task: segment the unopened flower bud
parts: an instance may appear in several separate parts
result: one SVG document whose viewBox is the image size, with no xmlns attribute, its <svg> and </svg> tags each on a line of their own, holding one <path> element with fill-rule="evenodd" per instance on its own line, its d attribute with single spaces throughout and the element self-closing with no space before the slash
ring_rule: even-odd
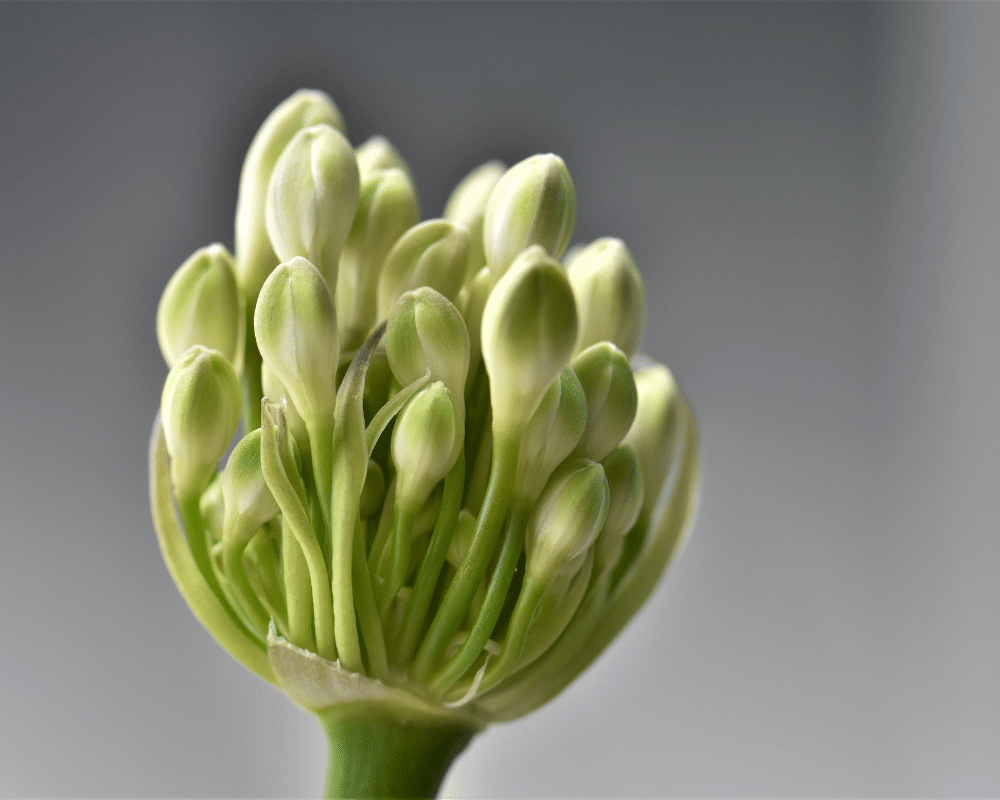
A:
<svg viewBox="0 0 1000 800">
<path fill-rule="evenodd" d="M 265 279 L 279 261 L 273 250 L 265 222 L 265 210 L 267 191 L 275 165 L 287 145 L 299 130 L 317 124 L 327 124 L 344 133 L 345 128 L 343 118 L 333 101 L 323 92 L 312 90 L 300 90 L 281 103 L 267 118 L 253 139 L 246 156 L 240 178 L 236 215 L 235 247 L 237 279 L 242 295 L 252 301 L 257 295 Z"/>
<path fill-rule="evenodd" d="M 634 375 L 638 397 L 636 417 L 625 439 L 636 451 L 641 467 L 645 489 L 643 504 L 644 511 L 651 511 L 659 499 L 669 466 L 674 456 L 670 447 L 677 426 L 676 405 L 678 387 L 671 373 L 665 366 L 658 364 L 638 370 Z"/>
<path fill-rule="evenodd" d="M 448 199 L 444 210 L 443 217 L 463 225 L 469 230 L 470 246 L 466 275 L 466 280 L 472 279 L 486 264 L 486 259 L 483 241 L 483 222 L 486 206 L 490 196 L 497 183 L 506 171 L 506 167 L 502 162 L 494 160 L 480 165 L 459 182 Z"/>
<path fill-rule="evenodd" d="M 299 131 L 284 150 L 275 167 L 268 189 L 266 208 L 267 229 L 275 252 L 282 262 L 297 256 L 305 257 L 317 268 L 326 280 L 332 292 L 336 285 L 338 262 L 357 210 L 359 191 L 359 173 L 353 149 L 341 133 L 329 125 L 316 125 Z"/>
<path fill-rule="evenodd" d="M 609 503 L 608 483 L 601 465 L 585 459 L 579 459 L 567 463 L 552 476 L 528 522 L 525 544 L 526 554 L 526 577 L 545 583 L 551 582 L 567 564 L 583 555 L 597 537 L 606 520 Z"/>
<path fill-rule="evenodd" d="M 510 168 L 498 181 L 489 198 L 484 214 L 483 237 L 485 255 L 494 283 L 504 274 L 518 255 L 531 245 L 541 245 L 552 258 L 559 259 L 566 249 L 573 230 L 575 215 L 575 194 L 572 181 L 564 163 L 557 155 L 534 155 Z"/>
<path fill-rule="evenodd" d="M 481 338 L 484 363 L 490 379 L 494 432 L 499 434 L 517 431 L 535 411 L 542 397 L 568 363 L 577 335 L 577 319 L 572 290 L 561 266 L 546 255 L 542 247 L 536 245 L 522 253 L 490 293 L 483 313 Z"/>
<path fill-rule="evenodd" d="M 257 428 L 248 434 L 234 447 L 222 475 L 222 489 L 224 500 L 225 519 L 224 530 L 227 537 L 236 536 L 245 540 L 267 522 L 277 516 L 280 510 L 264 478 L 261 466 L 261 429 Z"/>
<path fill-rule="evenodd" d="M 289 431 L 304 454 L 308 455 L 311 449 L 305 422 L 295 406 L 288 391 L 277 377 L 269 365 L 265 362 L 261 367 L 263 397 L 272 401 L 281 402 Z"/>
<path fill-rule="evenodd" d="M 275 269 L 263 286 L 255 309 L 254 328 L 257 343 L 264 361 L 288 392 L 297 410 L 307 422 L 333 410 L 336 396 L 335 378 L 339 357 L 337 326 L 332 297 L 325 281 L 316 268 L 304 258 L 296 257 Z"/>
<path fill-rule="evenodd" d="M 220 352 L 196 345 L 188 350 L 173 366 L 167 376 L 161 399 L 161 415 L 168 452 L 171 458 L 171 478 L 178 498 L 189 497 L 203 490 L 212 478 L 219 460 L 225 452 L 237 429 L 241 410 L 242 391 L 238 377 L 232 365 Z"/>
<path fill-rule="evenodd" d="M 216 243 L 198 250 L 179 267 L 166 286 L 157 310 L 156 331 L 161 351 L 168 365 L 172 366 L 193 344 L 220 351 L 232 364 L 236 363 L 241 325 L 240 309 L 232 257 L 223 245 Z"/>
<path fill-rule="evenodd" d="M 377 171 L 395 168 L 403 170 L 412 182 L 412 174 L 408 165 L 403 157 L 387 138 L 381 135 L 373 135 L 355 150 L 359 170 L 362 182 Z"/>
<path fill-rule="evenodd" d="M 602 341 L 610 341 L 631 358 L 638 349 L 646 323 L 647 307 L 642 279 L 629 250 L 621 240 L 613 238 L 602 238 L 592 243 L 567 260 L 567 272 L 576 299 L 580 320 L 580 329 L 576 353 Z"/>
<path fill-rule="evenodd" d="M 596 545 L 597 551 L 598 569 L 607 570 L 614 566 L 620 555 L 625 535 L 634 527 L 642 507 L 644 494 L 643 477 L 637 454 L 631 445 L 623 444 L 614 449 L 601 463 L 608 481 L 609 489 L 609 507 L 606 521 Z"/>
<path fill-rule="evenodd" d="M 637 393 L 634 376 L 627 359 L 622 351 L 609 342 L 600 342 L 580 353 L 570 364 L 579 377 L 587 398 L 587 426 L 575 451 L 576 455 L 598 461 L 604 459 L 622 440 L 628 432 L 635 418 L 637 403 Z"/>
<path fill-rule="evenodd" d="M 433 379 L 444 383 L 454 400 L 464 406 L 464 392 L 469 360 L 469 339 L 463 318 L 453 304 L 433 289 L 425 287 L 405 293 L 398 301 L 390 314 L 384 338 L 389 365 L 400 384 L 405 386 L 430 373 Z"/>
<path fill-rule="evenodd" d="M 403 170 L 395 168 L 375 172 L 362 183 L 356 216 L 340 259 L 335 296 L 341 340 L 346 351 L 361 345 L 376 322 L 378 281 L 386 256 L 401 236 L 419 220 L 419 213 L 414 186 Z"/>
<path fill-rule="evenodd" d="M 396 470 L 396 501 L 404 510 L 416 511 L 426 500 L 435 486 L 452 467 L 458 454 L 455 447 L 459 422 L 451 395 L 439 380 L 419 391 L 401 411 L 392 435 L 391 450 Z"/>
<path fill-rule="evenodd" d="M 454 303 L 464 282 L 469 250 L 469 232 L 464 226 L 440 218 L 417 224 L 404 233 L 387 255 L 379 280 L 378 319 L 386 319 L 395 303 L 404 292 L 421 287 L 430 287 Z"/>
</svg>

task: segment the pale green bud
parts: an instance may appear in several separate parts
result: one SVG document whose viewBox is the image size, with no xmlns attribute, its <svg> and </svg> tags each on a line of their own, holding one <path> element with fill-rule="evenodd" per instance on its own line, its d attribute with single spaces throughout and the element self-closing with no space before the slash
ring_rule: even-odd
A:
<svg viewBox="0 0 1000 800">
<path fill-rule="evenodd" d="M 254 328 L 257 343 L 264 361 L 288 392 L 297 410 L 307 422 L 333 410 L 336 396 L 335 380 L 339 357 L 337 326 L 332 297 L 326 282 L 315 267 L 303 257 L 296 257 L 276 268 L 264 283 L 255 309 Z"/>
<path fill-rule="evenodd" d="M 547 256 L 541 246 L 535 246 L 522 253 L 490 293 L 483 313 L 481 337 L 483 359 L 490 379 L 495 435 L 517 431 L 531 417 L 545 393 L 567 365 L 577 338 L 577 321 L 574 298 L 567 277 L 559 264 Z"/>
<path fill-rule="evenodd" d="M 638 456 L 631 445 L 623 444 L 613 450 L 601 463 L 608 481 L 609 489 L 609 507 L 606 521 L 597 543 L 598 569 L 609 570 L 618 561 L 625 535 L 635 526 L 642 507 L 644 495 L 643 478 Z"/>
<path fill-rule="evenodd" d="M 582 436 L 587 420 L 586 396 L 579 379 L 573 370 L 567 366 L 545 394 L 539 406 L 525 427 L 521 439 L 517 472 L 517 492 L 525 503 L 531 504 L 535 501 L 554 470 L 570 455 Z"/>
<path fill-rule="evenodd" d="M 606 520 L 609 504 L 609 492 L 608 483 L 601 465 L 585 459 L 578 459 L 567 463 L 552 476 L 528 522 L 525 541 L 526 561 L 526 577 L 548 584 L 570 563 L 584 555 L 598 535 Z"/>
<path fill-rule="evenodd" d="M 497 281 L 521 252 L 532 245 L 541 245 L 552 258 L 560 259 L 568 244 L 573 230 L 575 215 L 575 194 L 572 181 L 564 163 L 558 156 L 548 154 L 529 157 L 507 170 L 497 183 L 490 195 L 484 214 L 483 239 L 486 261 L 490 268 L 493 281 Z"/>
<path fill-rule="evenodd" d="M 345 127 L 340 111 L 325 93 L 313 90 L 300 90 L 281 103 L 267 118 L 253 139 L 246 156 L 240 178 L 236 215 L 235 247 L 237 282 L 244 297 L 251 301 L 256 297 L 265 279 L 279 261 L 273 250 L 265 222 L 265 210 L 267 191 L 275 165 L 287 145 L 299 130 L 318 124 L 327 124 L 344 133 Z"/>
<path fill-rule="evenodd" d="M 396 501 L 403 509 L 414 512 L 424 503 L 435 486 L 453 466 L 458 454 L 455 446 L 460 422 L 452 397 L 443 383 L 437 380 L 420 391 L 405 405 L 396 422 L 391 441 L 391 451 L 396 470 Z"/>
<path fill-rule="evenodd" d="M 419 220 L 419 213 L 414 186 L 403 170 L 395 168 L 375 172 L 362 183 L 357 213 L 341 256 L 335 294 L 341 340 L 345 350 L 359 348 L 376 322 L 378 281 L 386 256 L 401 236 Z"/>
<path fill-rule="evenodd" d="M 201 492 L 210 481 L 238 426 L 241 411 L 242 391 L 238 377 L 232 365 L 220 352 L 197 345 L 191 348 L 177 361 L 168 374 L 161 398 L 161 416 L 167 448 L 171 458 L 171 477 L 177 497 L 182 498 Z"/>
<path fill-rule="evenodd" d="M 223 245 L 216 243 L 200 249 L 184 262 L 172 276 L 161 297 L 157 311 L 156 330 L 161 351 L 168 365 L 172 366 L 193 344 L 220 351 L 233 365 L 237 361 L 241 323 L 241 317 L 232 257 Z"/>
<path fill-rule="evenodd" d="M 400 384 L 405 386 L 430 373 L 433 379 L 444 383 L 454 400 L 464 408 L 464 391 L 469 361 L 469 339 L 463 318 L 453 304 L 433 289 L 425 287 L 405 293 L 397 302 L 389 317 L 384 339 L 389 365 Z"/>
<path fill-rule="evenodd" d="M 227 538 L 232 536 L 249 537 L 268 521 L 274 518 L 281 512 L 264 477 L 261 465 L 261 429 L 257 428 L 242 438 L 231 453 L 222 476 L 222 490 L 224 499 L 225 519 L 224 530 Z"/>
<path fill-rule="evenodd" d="M 630 358 L 637 352 L 646 325 L 647 307 L 642 279 L 631 253 L 621 240 L 613 238 L 602 238 L 592 243 L 567 260 L 567 273 L 576 298 L 580 321 L 580 330 L 576 353 L 602 341 L 611 341 Z"/>
<path fill-rule="evenodd" d="M 422 287 L 430 287 L 454 303 L 464 282 L 469 248 L 469 232 L 464 226 L 440 218 L 417 224 L 404 233 L 387 255 L 379 280 L 378 319 L 386 319 L 398 299 L 404 292 Z"/>
<path fill-rule="evenodd" d="M 576 455 L 599 461 L 606 457 L 622 440 L 628 432 L 635 418 L 637 405 L 637 393 L 634 376 L 625 354 L 609 342 L 602 342 L 589 347 L 572 360 L 571 365 L 579 377 L 587 398 L 587 426 L 575 451 Z"/>
<path fill-rule="evenodd" d="M 392 143 L 385 137 L 381 135 L 374 135 L 355 150 L 359 170 L 362 182 L 377 171 L 395 168 L 403 170 L 412 183 L 412 174 L 408 164 Z"/>
<path fill-rule="evenodd" d="M 288 261 L 296 256 L 305 257 L 317 268 L 326 280 L 332 292 L 336 285 L 339 258 L 352 225 L 358 205 L 359 189 L 359 173 L 353 150 L 344 136 L 330 125 L 316 125 L 299 131 L 284 150 L 275 167 L 268 189 L 266 208 L 267 229 L 275 252 L 281 261 Z"/>
<path fill-rule="evenodd" d="M 671 445 L 677 426 L 676 400 L 678 395 L 678 387 L 670 371 L 664 365 L 656 364 L 636 371 L 634 375 L 638 397 L 636 417 L 624 440 L 635 448 L 641 466 L 645 490 L 643 508 L 651 511 L 659 499 L 668 469 L 673 459 Z"/>
<path fill-rule="evenodd" d="M 494 160 L 480 165 L 459 182 L 448 199 L 443 214 L 445 218 L 463 225 L 469 230 L 470 246 L 466 277 L 467 281 L 476 275 L 486 264 L 486 259 L 483 242 L 483 222 L 486 206 L 491 193 L 507 168 L 502 162 Z"/>
<path fill-rule="evenodd" d="M 287 390 L 266 362 L 261 366 L 263 397 L 273 401 L 281 402 L 289 431 L 297 442 L 302 452 L 308 455 L 311 449 L 305 422 L 295 406 Z"/>
</svg>

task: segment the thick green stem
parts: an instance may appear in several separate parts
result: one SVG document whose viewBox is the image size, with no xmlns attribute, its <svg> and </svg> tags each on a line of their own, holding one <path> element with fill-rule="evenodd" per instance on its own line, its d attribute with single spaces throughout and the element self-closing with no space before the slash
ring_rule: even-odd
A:
<svg viewBox="0 0 1000 800">
<path fill-rule="evenodd" d="M 479 729 L 459 720 L 433 716 L 406 709 L 391 709 L 366 703 L 353 703 L 331 707 L 317 713 L 329 739 L 330 762 L 325 792 L 326 798 L 435 798 L 449 767 Z"/>
</svg>

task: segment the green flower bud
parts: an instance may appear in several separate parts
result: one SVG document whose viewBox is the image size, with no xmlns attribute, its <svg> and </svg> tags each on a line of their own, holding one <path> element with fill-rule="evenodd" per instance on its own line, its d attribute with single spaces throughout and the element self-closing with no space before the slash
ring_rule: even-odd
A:
<svg viewBox="0 0 1000 800">
<path fill-rule="evenodd" d="M 635 526 L 641 510 L 644 496 L 643 478 L 638 456 L 631 445 L 623 444 L 613 450 L 601 463 L 608 481 L 609 489 L 609 507 L 606 522 L 597 542 L 597 570 L 607 570 L 614 566 L 620 555 L 625 535 Z"/>
<path fill-rule="evenodd" d="M 288 392 L 297 410 L 307 422 L 333 411 L 336 394 L 335 378 L 339 357 L 337 326 L 332 297 L 325 281 L 316 268 L 304 258 L 297 257 L 277 267 L 264 283 L 255 309 L 254 328 L 257 343 L 264 361 Z"/>
<path fill-rule="evenodd" d="M 643 510 L 647 512 L 652 511 L 660 497 L 668 469 L 674 457 L 671 445 L 676 432 L 677 420 L 676 402 L 679 389 L 670 371 L 663 365 L 656 364 L 637 371 L 634 375 L 638 398 L 636 417 L 624 440 L 635 448 L 641 467 L 645 490 Z"/>
<path fill-rule="evenodd" d="M 273 401 L 281 402 L 289 431 L 298 444 L 300 450 L 307 456 L 310 452 L 310 443 L 305 422 L 295 406 L 287 390 L 267 363 L 262 363 L 262 381 L 263 397 Z"/>
<path fill-rule="evenodd" d="M 567 273 L 576 298 L 580 321 L 580 330 L 576 353 L 602 341 L 611 341 L 630 359 L 638 349 L 647 320 L 647 304 L 641 276 L 628 249 L 620 239 L 603 238 L 594 242 L 567 260 Z"/>
<path fill-rule="evenodd" d="M 396 168 L 375 172 L 362 183 L 357 213 L 341 256 L 335 294 L 340 335 L 345 351 L 359 348 L 376 322 L 378 281 L 386 256 L 401 236 L 419 220 L 419 213 L 414 186 L 403 170 Z"/>
<path fill-rule="evenodd" d="M 405 160 L 388 139 L 381 135 L 374 135 L 355 150 L 359 170 L 362 182 L 377 171 L 396 168 L 403 170 L 411 181 L 413 180 L 411 171 Z"/>
<path fill-rule="evenodd" d="M 236 364 L 241 326 L 241 317 L 232 257 L 223 245 L 216 243 L 200 249 L 184 262 L 172 276 L 161 297 L 157 311 L 156 330 L 161 351 L 168 366 L 172 366 L 193 344 L 220 351 L 231 363 Z"/>
<path fill-rule="evenodd" d="M 526 505 L 532 506 L 554 470 L 570 455 L 582 436 L 587 420 L 586 396 L 579 379 L 573 370 L 567 366 L 545 394 L 538 408 L 529 421 L 522 434 L 517 473 L 517 493 Z"/>
<path fill-rule="evenodd" d="M 575 451 L 576 455 L 594 460 L 602 460 L 619 444 L 628 432 L 635 418 L 637 403 L 637 392 L 632 370 L 623 352 L 609 342 L 601 342 L 590 347 L 578 355 L 570 364 L 580 379 L 587 397 L 587 426 Z"/>
<path fill-rule="evenodd" d="M 469 249 L 469 232 L 464 226 L 442 219 L 418 223 L 401 236 L 387 256 L 379 280 L 378 319 L 386 319 L 398 299 L 404 292 L 421 287 L 429 287 L 439 292 L 450 301 L 455 302 L 464 281 Z"/>
<path fill-rule="evenodd" d="M 272 248 L 265 221 L 265 210 L 267 191 L 275 165 L 287 145 L 299 130 L 317 124 L 328 124 L 341 132 L 345 131 L 344 121 L 335 104 L 325 93 L 312 90 L 300 90 L 281 103 L 267 118 L 255 136 L 248 150 L 241 173 L 236 214 L 235 244 L 237 281 L 243 296 L 249 300 L 255 299 L 265 279 L 279 261 Z"/>
<path fill-rule="evenodd" d="M 542 397 L 567 364 L 577 338 L 577 318 L 572 291 L 562 267 L 546 255 L 539 245 L 523 252 L 490 293 L 483 313 L 481 338 L 483 359 L 490 379 L 494 434 L 499 435 L 517 431 L 534 414 Z"/>
<path fill-rule="evenodd" d="M 522 251 L 533 245 L 541 245 L 553 259 L 560 258 L 568 245 L 573 229 L 575 214 L 575 194 L 572 181 L 561 157 L 550 154 L 533 156 L 511 167 L 497 183 L 488 200 L 483 220 L 483 238 L 485 255 L 494 283 L 498 280 Z"/>
<path fill-rule="evenodd" d="M 330 125 L 316 125 L 299 131 L 284 150 L 275 167 L 268 190 L 266 206 L 267 229 L 275 252 L 281 261 L 288 261 L 297 256 L 305 257 L 320 271 L 332 291 L 336 285 L 338 262 L 357 210 L 359 193 L 359 173 L 353 150 L 344 136 Z"/>
<path fill-rule="evenodd" d="M 490 196 L 497 183 L 506 171 L 506 167 L 501 161 L 492 160 L 479 166 L 462 179 L 454 189 L 445 206 L 443 217 L 463 225 L 469 230 L 470 248 L 466 276 L 466 280 L 473 278 L 486 264 L 486 258 L 483 242 L 483 222 L 486 206 Z"/>
<path fill-rule="evenodd" d="M 222 475 L 222 489 L 224 500 L 225 517 L 224 530 L 227 538 L 235 536 L 245 539 L 254 533 L 267 522 L 277 516 L 280 511 L 278 505 L 265 481 L 261 466 L 261 428 L 248 434 L 234 447 Z"/>
<path fill-rule="evenodd" d="M 387 356 L 393 373 L 401 385 L 405 386 L 430 373 L 434 380 L 443 382 L 456 402 L 464 409 L 464 392 L 469 360 L 469 339 L 462 316 L 451 302 L 433 289 L 424 287 L 405 293 L 397 302 L 389 317 L 384 340 Z"/>
<path fill-rule="evenodd" d="M 161 398 L 161 414 L 167 450 L 171 458 L 171 477 L 177 498 L 185 498 L 201 492 L 210 481 L 238 426 L 241 411 L 242 391 L 235 369 L 222 353 L 196 345 L 191 348 L 177 361 L 168 374 Z"/>
<path fill-rule="evenodd" d="M 550 583 L 569 564 L 584 554 L 597 537 L 606 520 L 609 504 L 609 492 L 608 483 L 601 465 L 585 459 L 577 459 L 567 463 L 552 476 L 528 522 L 525 541 L 526 563 L 526 578 L 544 584 Z"/>
<path fill-rule="evenodd" d="M 396 503 L 406 511 L 415 512 L 426 500 L 435 486 L 453 466 L 458 454 L 455 446 L 459 433 L 460 422 L 452 396 L 442 382 L 436 381 L 420 391 L 405 405 L 396 422 L 391 441 L 391 451 L 396 470 Z"/>
</svg>

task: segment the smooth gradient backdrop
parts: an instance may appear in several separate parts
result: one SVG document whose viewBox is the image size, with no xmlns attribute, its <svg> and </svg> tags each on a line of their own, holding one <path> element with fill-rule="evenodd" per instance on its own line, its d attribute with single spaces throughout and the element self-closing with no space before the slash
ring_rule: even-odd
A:
<svg viewBox="0 0 1000 800">
<path fill-rule="evenodd" d="M 1000 4 L 294 3 L 0 3 L 0 787 L 0 796 L 311 796 L 321 791 L 327 753 L 318 723 L 227 657 L 187 610 L 160 560 L 147 506 L 146 445 L 166 371 L 153 336 L 156 301 L 171 273 L 194 249 L 217 240 L 231 246 L 238 173 L 246 146 L 271 107 L 300 86 L 325 89 L 341 105 L 354 143 L 381 132 L 396 144 L 415 172 L 424 218 L 438 216 L 453 184 L 481 161 L 552 151 L 564 156 L 579 195 L 575 242 L 614 234 L 629 243 L 646 281 L 651 313 L 645 350 L 671 366 L 692 398 L 703 431 L 704 489 L 694 536 L 645 610 L 596 664 L 546 709 L 480 736 L 449 774 L 445 793 L 461 797 L 706 796 L 957 796 L 1000 795 L 1000 142 Z"/>
</svg>

